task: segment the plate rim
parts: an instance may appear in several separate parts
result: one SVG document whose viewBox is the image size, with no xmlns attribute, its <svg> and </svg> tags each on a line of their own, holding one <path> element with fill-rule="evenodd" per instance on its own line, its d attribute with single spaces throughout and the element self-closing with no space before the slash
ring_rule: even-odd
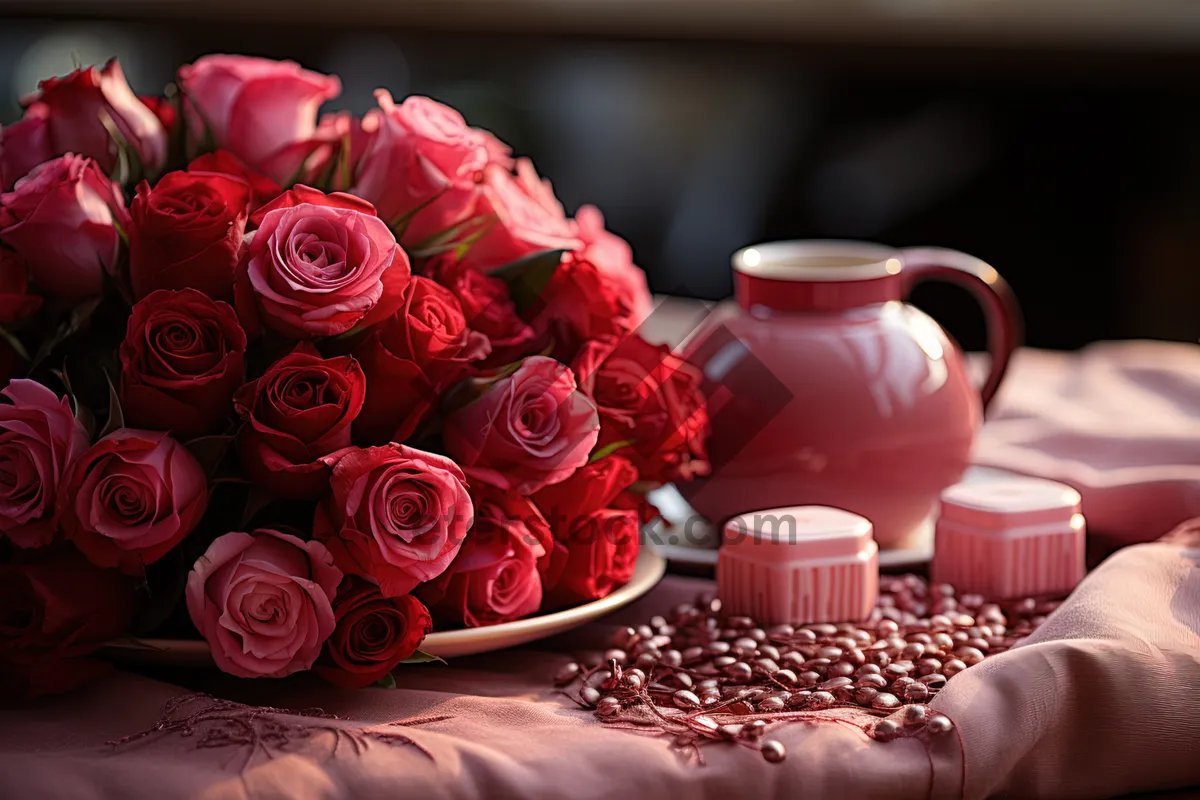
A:
<svg viewBox="0 0 1200 800">
<path fill-rule="evenodd" d="M 517 643 L 484 648 L 473 653 L 477 654 L 505 649 L 552 635 L 544 631 L 566 625 L 569 629 L 571 623 L 583 624 L 625 606 L 649 592 L 662 580 L 667 568 L 667 560 L 651 547 L 643 545 L 640 549 L 633 574 L 629 581 L 603 598 L 562 610 L 495 625 L 430 633 L 422 642 L 420 650 L 437 656 L 439 651 L 456 650 L 482 639 L 506 638 L 510 635 L 527 636 Z M 211 647 L 205 639 L 175 639 L 131 636 L 109 641 L 101 650 L 128 652 L 135 651 L 169 652 L 180 655 L 211 656 Z M 462 657 L 470 653 L 444 657 Z"/>
</svg>

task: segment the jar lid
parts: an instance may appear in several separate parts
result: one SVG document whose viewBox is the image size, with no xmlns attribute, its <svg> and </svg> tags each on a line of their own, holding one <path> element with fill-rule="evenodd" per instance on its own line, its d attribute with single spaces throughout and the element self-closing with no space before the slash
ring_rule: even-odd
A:
<svg viewBox="0 0 1200 800">
<path fill-rule="evenodd" d="M 741 557 L 749 557 L 763 561 L 771 561 L 852 558 L 872 544 L 873 525 L 867 519 L 847 511 L 826 506 L 795 506 L 748 512 L 732 518 L 725 525 L 722 549 L 736 549 Z"/>
<path fill-rule="evenodd" d="M 1029 526 L 1060 523 L 1069 524 L 1080 511 L 1081 501 L 1079 492 L 1067 485 L 1040 478 L 1015 477 L 1002 480 L 977 483 L 959 483 L 943 491 L 941 498 L 941 514 L 943 518 L 980 528 L 998 531 Z"/>
</svg>

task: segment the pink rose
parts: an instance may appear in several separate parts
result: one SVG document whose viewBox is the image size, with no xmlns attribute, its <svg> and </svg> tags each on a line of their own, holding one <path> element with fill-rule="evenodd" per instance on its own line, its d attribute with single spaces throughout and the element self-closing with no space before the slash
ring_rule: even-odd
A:
<svg viewBox="0 0 1200 800">
<path fill-rule="evenodd" d="M 393 443 L 384 446 L 353 450 L 331 456 L 328 460 L 333 466 L 330 495 L 319 505 L 314 521 L 314 537 L 328 545 L 338 565 L 345 573 L 359 575 L 378 585 L 385 598 L 409 593 L 414 587 L 441 574 L 456 556 L 473 522 L 473 509 L 462 470 L 449 458 Z"/>
<path fill-rule="evenodd" d="M 638 324 L 648 316 L 652 308 L 652 301 L 644 272 L 633 263 L 631 247 L 624 239 L 605 230 L 602 213 L 595 206 L 587 205 L 578 209 L 575 218 L 575 229 L 584 246 L 578 252 L 580 259 L 592 263 L 608 281 L 621 305 L 629 311 L 633 325 Z"/>
<path fill-rule="evenodd" d="M 97 566 L 119 569 L 128 574 L 140 574 L 145 566 L 158 560 L 197 526 L 206 508 L 208 495 L 204 470 L 187 449 L 164 433 L 122 428 L 95 443 L 73 462 L 62 479 L 58 502 L 61 523 L 66 536 Z"/>
<path fill-rule="evenodd" d="M 491 215 L 496 219 L 484 236 L 471 245 L 461 260 L 467 265 L 485 272 L 533 253 L 549 250 L 575 250 L 583 245 L 569 222 L 548 181 L 539 178 L 530 161 L 524 158 L 517 161 L 517 177 L 499 166 L 490 165 L 486 170 L 474 210 L 476 216 Z"/>
<path fill-rule="evenodd" d="M 187 100 L 186 116 L 192 141 L 199 142 L 205 138 L 206 127 L 218 146 L 230 150 L 253 168 L 284 184 L 292 181 L 308 157 L 326 141 L 317 135 L 317 111 L 322 103 L 337 96 L 341 89 L 340 79 L 305 70 L 293 62 L 228 55 L 208 55 L 178 69 L 178 82 Z"/>
<path fill-rule="evenodd" d="M 378 132 L 378 119 L 374 117 L 361 118 L 343 110 L 323 115 L 318 123 L 316 137 L 326 142 L 310 158 L 305 166 L 303 181 L 307 183 L 329 186 L 338 191 L 349 191 L 354 184 L 364 155 Z"/>
<path fill-rule="evenodd" d="M 5 478 L 0 484 L 0 531 L 19 547 L 44 547 L 52 542 L 58 529 L 57 498 L 63 472 L 87 447 L 88 437 L 83 425 L 75 418 L 69 402 L 35 381 L 17 378 L 0 393 L 10 402 L 0 406 L 0 472 Z"/>
<path fill-rule="evenodd" d="M 113 58 L 101 69 L 93 66 L 77 70 L 66 76 L 43 80 L 39 85 L 39 91 L 23 99 L 22 104 L 28 108 L 24 118 L 44 127 L 42 161 L 67 153 L 75 153 L 95 160 L 107 174 L 113 171 L 118 159 L 118 145 L 104 120 L 108 120 L 140 161 L 145 172 L 153 174 L 161 170 L 166 161 L 168 144 L 166 130 L 157 115 L 131 91 L 117 60 Z"/>
<path fill-rule="evenodd" d="M 9 191 L 17 181 L 38 165 L 54 157 L 49 140 L 47 123 L 48 109 L 40 104 L 27 109 L 22 119 L 8 126 L 0 126 L 0 191 Z"/>
<path fill-rule="evenodd" d="M 118 225 L 128 227 L 128 218 L 119 187 L 103 174 L 96 163 L 88 159 L 69 154 L 41 164 L 18 182 L 12 192 L 0 194 L 0 240 L 19 253 L 29 264 L 33 279 L 40 289 L 73 301 L 99 294 L 102 290 L 105 271 L 111 271 L 117 260 L 120 244 Z"/>
<path fill-rule="evenodd" d="M 447 417 L 443 433 L 446 450 L 473 479 L 504 490 L 513 489 L 526 496 L 547 485 L 563 481 L 586 462 L 599 436 L 599 417 L 594 403 L 577 389 L 575 376 L 569 368 L 551 358 L 535 356 L 524 360 L 513 374 L 496 382 L 480 397 Z"/>
<path fill-rule="evenodd" d="M 256 328 L 245 316 L 259 314 L 267 326 L 292 338 L 336 335 L 384 320 L 400 308 L 411 273 L 408 258 L 386 225 L 374 213 L 373 207 L 358 198 L 339 193 L 327 194 L 299 185 L 254 213 L 249 223 L 260 226 L 248 238 L 246 273 L 236 289 L 239 309 L 251 331 Z"/>
<path fill-rule="evenodd" d="M 379 108 L 369 111 L 363 125 L 374 132 L 359 164 L 353 192 L 376 205 L 382 218 L 394 225 L 407 216 L 403 238 L 405 245 L 417 244 L 469 218 L 479 182 L 487 165 L 492 162 L 505 171 L 512 165 L 509 149 L 488 132 L 468 127 L 461 115 L 454 109 L 425 97 L 410 96 L 397 107 L 387 90 L 377 90 L 376 95 Z"/>
<path fill-rule="evenodd" d="M 332 603 L 343 576 L 323 544 L 273 530 L 260 529 L 251 533 L 231 532 L 217 538 L 195 564 L 188 577 L 186 593 L 188 609 L 193 623 L 210 645 L 214 660 L 222 671 L 242 678 L 281 677 L 310 669 L 336 626 Z"/>
<path fill-rule="evenodd" d="M 533 613 L 541 606 L 544 592 L 538 562 L 546 559 L 553 544 L 549 527 L 533 504 L 524 496 L 485 489 L 475 496 L 475 523 L 470 535 L 449 569 L 439 577 L 419 587 L 418 592 L 434 614 L 447 619 L 457 626 L 478 627 L 513 621 Z"/>
</svg>

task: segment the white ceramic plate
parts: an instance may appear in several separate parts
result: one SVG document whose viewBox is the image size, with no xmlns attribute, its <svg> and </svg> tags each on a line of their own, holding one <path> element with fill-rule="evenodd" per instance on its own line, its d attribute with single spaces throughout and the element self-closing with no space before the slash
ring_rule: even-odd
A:
<svg viewBox="0 0 1200 800">
<path fill-rule="evenodd" d="M 524 644 L 570 630 L 627 605 L 653 588 L 665 573 L 666 561 L 650 548 L 642 548 L 632 579 L 606 597 L 583 605 L 561 611 L 493 626 L 431 633 L 420 646 L 423 651 L 444 658 L 452 658 L 489 652 Z M 110 659 L 121 663 L 181 666 L 209 666 L 213 664 L 209 644 L 204 640 L 131 638 L 111 642 L 101 651 Z"/>
</svg>

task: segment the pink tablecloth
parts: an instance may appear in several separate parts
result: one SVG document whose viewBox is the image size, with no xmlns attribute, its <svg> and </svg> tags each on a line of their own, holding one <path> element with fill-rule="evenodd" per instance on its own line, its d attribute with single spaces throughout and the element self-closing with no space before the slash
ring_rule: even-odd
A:
<svg viewBox="0 0 1200 800">
<path fill-rule="evenodd" d="M 120 672 L 70 696 L 0 713 L 0 797 L 462 797 L 828 797 L 1101 797 L 1200 786 L 1200 535 L 1183 535 L 1175 542 L 1128 546 L 1095 571 L 1030 642 L 957 676 L 934 703 L 957 723 L 956 733 L 926 742 L 913 739 L 877 744 L 857 727 L 827 720 L 787 725 L 771 733 L 789 747 L 786 762 L 772 766 L 747 749 L 706 747 L 706 767 L 684 761 L 665 740 L 607 728 L 551 689 L 548 678 L 576 647 L 598 647 L 619 621 L 641 621 L 711 585 L 703 581 L 672 576 L 632 609 L 564 638 L 489 656 L 401 670 L 398 690 L 339 691 L 304 676 L 280 682 L 240 682 L 217 675 L 170 676 L 173 683 Z M 1018 361 L 998 415 L 980 444 L 980 462 L 1067 479 L 1085 492 L 1085 512 L 1101 527 L 1126 541 L 1151 540 L 1187 514 L 1200 514 L 1200 352 L 1175 346 L 1126 345 L 1097 348 L 1078 357 L 1026 352 Z M 187 692 L 180 683 L 248 704 L 296 709 L 316 705 L 343 718 L 338 721 L 288 715 L 250 716 L 241 708 L 221 716 L 266 738 L 257 743 L 210 747 L 216 723 L 198 723 L 189 736 L 175 729 L 115 748 L 104 742 L 152 727 L 164 703 Z M 384 744 L 357 731 L 399 731 L 419 746 Z"/>
</svg>

